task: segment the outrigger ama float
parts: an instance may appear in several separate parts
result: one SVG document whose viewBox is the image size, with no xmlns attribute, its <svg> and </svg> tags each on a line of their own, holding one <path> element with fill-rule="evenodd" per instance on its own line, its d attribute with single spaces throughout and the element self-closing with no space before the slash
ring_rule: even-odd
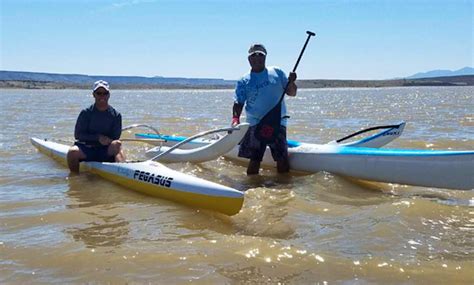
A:
<svg viewBox="0 0 474 285">
<path fill-rule="evenodd" d="M 157 197 L 166 199 L 194 207 L 212 210 L 228 215 L 233 215 L 238 213 L 242 207 L 244 199 L 244 193 L 235 189 L 179 172 L 171 169 L 156 161 L 150 159 L 145 161 L 137 162 L 110 163 L 106 162 L 81 162 L 81 169 L 90 171 L 106 179 L 136 191 Z M 233 148 L 242 139 L 248 128 L 248 124 L 242 124 L 234 128 L 229 128 L 209 131 L 199 134 L 204 135 L 210 133 L 226 131 L 226 135 L 197 151 L 197 156 L 211 152 L 221 155 Z M 31 138 L 32 144 L 41 152 L 66 165 L 66 156 L 69 146 L 44 139 Z M 133 127 L 144 125 L 134 125 Z"/>
<path fill-rule="evenodd" d="M 325 171 L 340 175 L 367 180 L 430 187 L 465 190 L 474 189 L 474 150 L 462 151 L 429 150 L 389 149 L 379 149 L 400 136 L 405 126 L 404 122 L 394 125 L 372 127 L 352 134 L 341 139 L 325 144 L 315 144 L 305 143 L 288 140 L 290 169 L 292 170 L 312 173 L 320 171 Z M 160 139 L 165 140 L 159 144 L 166 146 L 189 139 L 181 137 L 152 134 L 136 134 L 136 138 L 149 139 Z M 215 139 L 207 139 L 199 138 L 183 146 L 183 148 L 200 148 L 212 144 Z M 378 133 L 353 142 L 346 142 L 349 138 L 378 129 L 385 129 Z M 147 156 L 152 157 L 159 156 L 166 148 L 155 147 L 147 151 Z M 223 156 L 231 159 L 244 160 L 238 157 L 238 146 L 234 148 Z M 262 162 L 263 166 L 274 165 L 268 148 Z M 185 153 L 181 156 L 177 152 L 174 157 L 168 156 L 166 161 L 181 161 L 185 159 Z"/>
</svg>

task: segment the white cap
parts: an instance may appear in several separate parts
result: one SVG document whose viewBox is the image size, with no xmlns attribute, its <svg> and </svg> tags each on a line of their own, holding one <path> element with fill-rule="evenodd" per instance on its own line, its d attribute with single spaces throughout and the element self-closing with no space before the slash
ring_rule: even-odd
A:
<svg viewBox="0 0 474 285">
<path fill-rule="evenodd" d="M 250 56 L 256 53 L 259 53 L 264 55 L 265 57 L 267 54 L 267 53 L 266 49 L 264 45 L 259 43 L 256 43 L 251 45 L 248 51 L 248 55 Z"/>
<path fill-rule="evenodd" d="M 100 81 L 96 81 L 93 86 L 93 91 L 94 93 L 97 89 L 102 87 L 103 88 L 107 91 L 109 92 L 110 90 L 109 91 L 109 86 L 108 82 L 107 82 L 103 80 L 98 80 Z"/>
</svg>

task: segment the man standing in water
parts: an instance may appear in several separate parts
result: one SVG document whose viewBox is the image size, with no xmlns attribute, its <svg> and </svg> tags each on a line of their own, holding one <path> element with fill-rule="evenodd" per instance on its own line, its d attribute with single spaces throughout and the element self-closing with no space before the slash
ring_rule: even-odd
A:
<svg viewBox="0 0 474 285">
<path fill-rule="evenodd" d="M 79 173 L 79 162 L 84 161 L 115 162 L 126 161 L 121 148 L 121 143 L 119 139 L 121 134 L 122 124 L 121 114 L 108 104 L 110 96 L 110 90 L 109 85 L 106 81 L 100 80 L 94 83 L 92 94 L 96 102 L 89 107 L 81 111 L 76 122 L 74 135 L 76 140 L 75 144 L 69 150 L 67 154 L 67 160 L 70 171 L 75 173 Z"/>
<path fill-rule="evenodd" d="M 286 123 L 287 125 L 286 106 L 284 100 L 281 103 L 281 116 L 277 117 L 281 122 L 280 130 L 278 135 L 272 142 L 265 142 L 256 137 L 257 126 L 261 119 L 273 108 L 280 103 L 280 98 L 284 92 L 290 96 L 296 96 L 297 88 L 295 81 L 297 77 L 295 72 L 290 72 L 288 79 L 282 70 L 276 67 L 266 67 L 265 63 L 267 52 L 266 48 L 261 44 L 253 44 L 248 51 L 248 61 L 252 69 L 237 82 L 234 99 L 232 125 L 234 126 L 240 123 L 240 115 L 245 104 L 246 115 L 246 119 L 250 127 L 240 145 L 239 152 L 239 156 L 250 159 L 247 170 L 248 175 L 259 174 L 260 165 L 267 146 L 270 147 L 273 159 L 277 162 L 277 169 L 279 173 L 289 172 L 288 149 L 286 137 Z"/>
</svg>

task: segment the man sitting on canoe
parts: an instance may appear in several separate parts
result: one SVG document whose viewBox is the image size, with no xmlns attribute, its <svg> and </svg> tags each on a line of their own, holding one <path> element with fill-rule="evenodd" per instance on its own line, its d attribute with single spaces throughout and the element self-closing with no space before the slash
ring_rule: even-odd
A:
<svg viewBox="0 0 474 285">
<path fill-rule="evenodd" d="M 265 63 L 267 52 L 265 47 L 261 44 L 253 44 L 248 51 L 248 60 L 251 67 L 251 71 L 244 75 L 237 83 L 234 98 L 232 126 L 236 125 L 240 123 L 240 116 L 245 103 L 246 117 L 250 127 L 240 145 L 239 152 L 240 157 L 250 158 L 250 160 L 247 170 L 248 175 L 258 174 L 261 162 L 266 149 L 267 145 L 270 147 L 273 158 L 277 163 L 277 169 L 279 173 L 289 172 L 288 151 L 288 147 L 286 137 L 286 106 L 284 100 L 280 102 L 281 96 L 285 93 L 290 96 L 296 96 L 297 91 L 297 87 L 295 83 L 296 77 L 296 73 L 290 72 L 288 79 L 282 70 L 276 67 L 266 67 Z M 262 122 L 267 113 L 272 113 L 276 114 L 273 118 L 273 127 L 262 127 Z M 276 137 L 269 139 L 263 139 L 261 133 L 265 138 L 265 133 L 273 133 L 275 128 L 279 128 L 275 131 Z M 277 110 L 277 112 L 269 112 L 272 110 Z"/>
<path fill-rule="evenodd" d="M 110 96 L 110 90 L 109 85 L 106 81 L 101 80 L 94 82 L 92 94 L 96 102 L 89 107 L 81 111 L 76 122 L 74 135 L 76 140 L 75 144 L 69 150 L 67 154 L 67 161 L 71 172 L 79 173 L 79 161 L 119 162 L 124 161 L 125 158 L 121 148 L 121 143 L 119 139 L 121 134 L 122 124 L 121 114 L 108 104 Z"/>
</svg>

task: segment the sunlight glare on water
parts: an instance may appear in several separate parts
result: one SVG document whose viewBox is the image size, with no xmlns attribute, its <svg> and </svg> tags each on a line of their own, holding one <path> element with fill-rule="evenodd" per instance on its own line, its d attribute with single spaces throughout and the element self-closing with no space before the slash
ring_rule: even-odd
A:
<svg viewBox="0 0 474 285">
<path fill-rule="evenodd" d="M 245 165 L 222 158 L 201 164 L 177 163 L 167 165 L 175 170 L 245 191 L 245 202 L 240 214 L 230 217 L 139 194 L 88 173 L 70 177 L 67 169 L 34 149 L 29 140 L 33 136 L 71 143 L 76 119 L 81 109 L 93 103 L 89 90 L 5 90 L 1 91 L 0 134 L 0 283 L 183 283 L 187 282 L 214 283 L 397 283 L 474 284 L 474 227 L 473 192 L 377 183 L 351 180 L 328 173 L 277 175 L 275 169 L 264 169 L 259 177 L 246 177 Z M 287 99 L 290 118 L 288 138 L 306 142 L 325 143 L 370 126 L 408 122 L 403 135 L 388 146 L 395 148 L 442 149 L 474 149 L 474 87 L 406 87 L 402 88 L 359 88 L 300 90 L 297 97 Z M 189 136 L 205 130 L 230 126 L 233 90 L 112 90 L 110 103 L 123 114 L 123 126 L 141 122 L 157 127 L 162 133 Z M 125 147 L 129 159 L 143 159 L 147 145 L 128 143 Z"/>
</svg>

